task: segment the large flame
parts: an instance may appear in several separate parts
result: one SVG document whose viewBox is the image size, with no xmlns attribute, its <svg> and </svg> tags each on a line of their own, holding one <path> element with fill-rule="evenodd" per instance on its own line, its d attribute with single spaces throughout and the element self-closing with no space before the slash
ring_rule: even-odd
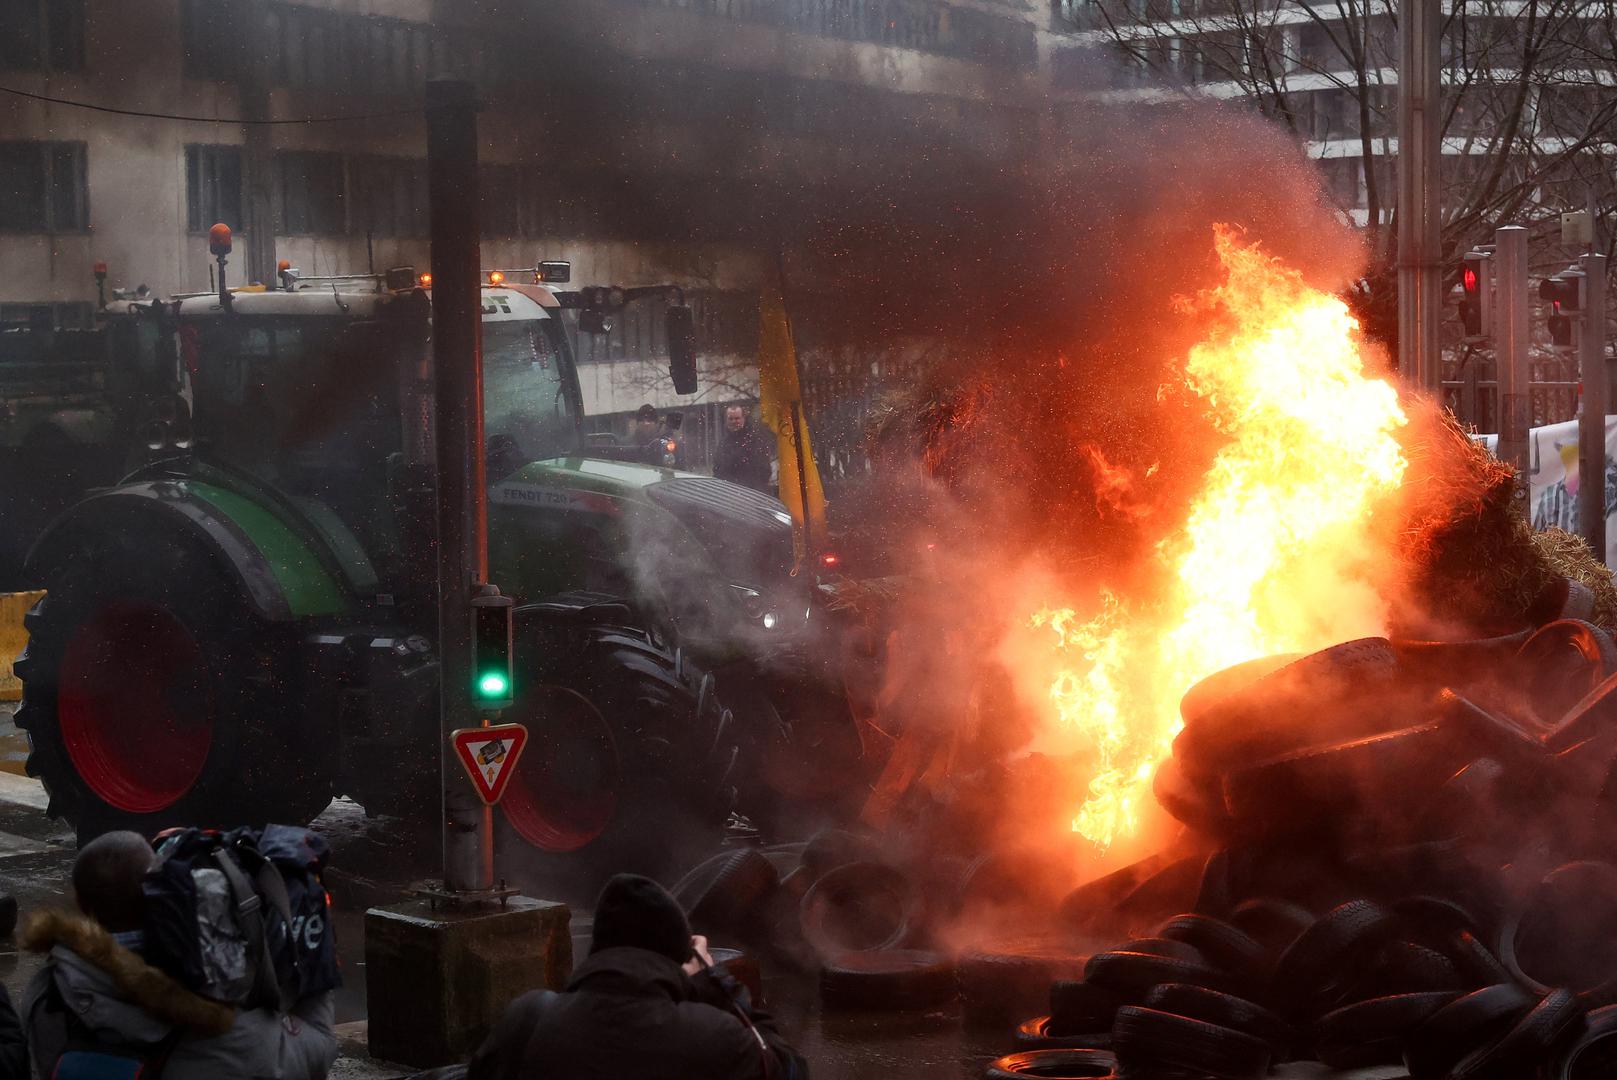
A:
<svg viewBox="0 0 1617 1080">
<path fill-rule="evenodd" d="M 1202 399 L 1223 442 L 1182 525 L 1157 545 L 1154 556 L 1169 587 L 1145 606 L 1104 593 L 1100 613 L 1084 621 L 1071 609 L 1044 609 L 1034 616 L 1035 626 L 1049 626 L 1065 659 L 1049 691 L 1059 722 L 1093 748 L 1099 766 L 1072 828 L 1102 848 L 1137 831 L 1157 763 L 1168 755 L 1181 724 L 1177 704 L 1191 684 L 1234 663 L 1278 652 L 1313 649 L 1359 634 L 1380 632 L 1386 612 L 1365 576 L 1369 556 L 1365 525 L 1378 504 L 1399 486 L 1406 464 L 1394 435 L 1407 420 L 1389 383 L 1367 376 L 1356 323 L 1341 300 L 1306 286 L 1300 276 L 1223 226 L 1214 239 L 1227 279 L 1194 303 L 1214 328 L 1184 359 L 1184 382 Z"/>
</svg>

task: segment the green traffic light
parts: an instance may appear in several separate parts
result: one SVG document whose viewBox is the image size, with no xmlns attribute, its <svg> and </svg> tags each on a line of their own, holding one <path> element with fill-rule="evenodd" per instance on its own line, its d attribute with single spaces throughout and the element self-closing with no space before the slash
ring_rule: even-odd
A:
<svg viewBox="0 0 1617 1080">
<path fill-rule="evenodd" d="M 495 672 L 489 672 L 480 677 L 477 685 L 480 695 L 487 698 L 500 698 L 507 695 L 509 688 L 509 680 L 503 673 Z"/>
</svg>

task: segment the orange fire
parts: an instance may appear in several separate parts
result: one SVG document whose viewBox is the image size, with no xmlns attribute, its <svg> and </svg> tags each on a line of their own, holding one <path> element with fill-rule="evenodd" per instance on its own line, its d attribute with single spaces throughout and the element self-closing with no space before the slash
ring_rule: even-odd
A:
<svg viewBox="0 0 1617 1080">
<path fill-rule="evenodd" d="M 1151 795 L 1152 776 L 1180 728 L 1178 701 L 1193 683 L 1234 663 L 1278 652 L 1315 649 L 1348 638 L 1382 631 L 1386 611 L 1367 575 L 1376 558 L 1365 527 L 1374 510 L 1400 485 L 1406 464 L 1394 435 L 1407 421 L 1392 385 L 1366 375 L 1366 359 L 1355 322 L 1340 299 L 1305 285 L 1300 276 L 1227 227 L 1217 227 L 1214 245 L 1227 277 L 1223 284 L 1191 302 L 1214 329 L 1186 355 L 1182 371 L 1186 386 L 1203 400 L 1222 443 L 1183 522 L 1158 543 L 1152 556 L 1167 587 L 1149 602 L 1131 602 L 1105 591 L 1099 613 L 1084 621 L 1071 608 L 1039 610 L 1032 623 L 1051 630 L 1061 666 L 1048 691 L 1059 725 L 1093 751 L 1098 767 L 1072 828 L 1102 849 L 1136 832 Z"/>
<path fill-rule="evenodd" d="M 1091 471 L 1097 509 L 1121 515 L 1131 522 L 1139 522 L 1150 512 L 1150 506 L 1140 495 L 1133 472 L 1109 462 L 1100 447 L 1090 444 L 1082 448 Z"/>
</svg>

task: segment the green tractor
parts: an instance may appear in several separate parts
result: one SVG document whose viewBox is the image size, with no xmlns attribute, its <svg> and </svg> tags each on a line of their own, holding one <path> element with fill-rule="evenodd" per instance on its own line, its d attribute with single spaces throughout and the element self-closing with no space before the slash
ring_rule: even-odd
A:
<svg viewBox="0 0 1617 1080">
<path fill-rule="evenodd" d="M 380 277 L 299 280 L 123 307 L 144 327 L 157 327 L 189 404 L 180 420 L 153 425 L 151 460 L 114 486 L 93 492 L 52 523 L 30 553 L 29 572 L 48 592 L 26 619 L 31 640 L 15 667 L 26 688 L 16 722 L 30 737 L 29 771 L 49 789 L 49 813 L 71 821 L 82 839 L 119 826 L 149 831 L 169 824 L 309 819 L 342 793 L 372 812 L 426 818 L 437 811 L 439 746 L 432 363 L 428 282 L 406 269 Z M 727 821 L 745 776 L 797 775 L 784 703 L 815 683 L 816 590 L 809 575 L 793 575 L 790 517 L 776 499 L 733 484 L 634 460 L 636 451 L 586 433 L 577 371 L 562 320 L 564 306 L 580 307 L 583 325 L 601 327 L 623 290 L 564 291 L 536 282 L 482 288 L 491 580 L 517 599 L 515 705 L 504 717 L 527 724 L 533 738 L 495 816 L 503 844 L 532 849 L 541 866 L 655 867 L 680 829 L 711 835 Z M 829 689 L 814 740 L 848 754 L 852 725 Z"/>
</svg>

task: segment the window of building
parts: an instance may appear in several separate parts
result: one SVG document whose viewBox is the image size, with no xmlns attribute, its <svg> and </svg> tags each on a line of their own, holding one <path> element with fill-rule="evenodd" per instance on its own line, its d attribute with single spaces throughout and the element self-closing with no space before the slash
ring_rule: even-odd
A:
<svg viewBox="0 0 1617 1080">
<path fill-rule="evenodd" d="M 427 27 L 402 21 L 392 23 L 389 48 L 390 56 L 388 89 L 396 93 L 410 93 L 416 91 L 423 84 L 426 57 L 430 49 Z"/>
<path fill-rule="evenodd" d="M 40 71 L 79 71 L 85 66 L 85 0 L 0 0 L 0 69 Z"/>
<path fill-rule="evenodd" d="M 242 155 L 240 147 L 227 145 L 208 145 L 195 144 L 186 146 L 187 216 L 190 232 L 206 232 L 214 223 L 223 222 L 239 233 L 245 225 L 242 215 Z"/>
<path fill-rule="evenodd" d="M 331 13 L 293 4 L 279 4 L 274 7 L 280 17 L 281 37 L 277 53 L 278 63 L 274 76 L 278 83 L 296 88 L 336 88 L 341 84 L 340 47 L 341 17 Z"/>
<path fill-rule="evenodd" d="M 281 232 L 293 235 L 335 235 L 346 231 L 345 205 L 346 189 L 343 158 L 340 154 L 323 152 L 281 152 L 277 157 Z"/>
<path fill-rule="evenodd" d="M 240 12 L 237 0 L 181 0 L 182 57 L 184 74 L 190 78 L 229 81 L 237 77 L 242 59 L 239 28 Z"/>
<path fill-rule="evenodd" d="M 485 165 L 480 168 L 479 182 L 480 196 L 479 211 L 482 235 L 489 238 L 513 237 L 521 234 L 521 218 L 520 207 L 524 200 L 523 170 L 520 166 L 506 165 Z"/>
<path fill-rule="evenodd" d="M 418 92 L 426 72 L 430 69 L 434 39 L 442 35 L 432 27 L 395 18 L 322 11 L 297 3 L 277 3 L 268 7 L 268 48 L 274 80 L 281 85 L 302 88 L 339 89 L 368 94 L 401 94 Z"/>
<path fill-rule="evenodd" d="M 689 297 L 695 319 L 698 344 L 702 352 L 712 354 L 750 353 L 756 346 L 758 337 L 758 302 L 755 293 L 734 291 L 703 291 Z"/>
<path fill-rule="evenodd" d="M 335 28 L 335 42 L 337 58 L 337 70 L 345 87 L 357 91 L 367 90 L 373 86 L 375 81 L 374 65 L 368 35 L 368 21 L 362 17 L 338 17 Z"/>
<path fill-rule="evenodd" d="M 19 232 L 61 232 L 82 231 L 88 227 L 88 199 L 85 162 L 86 144 L 81 142 L 18 142 L 0 142 L 0 231 Z"/>
<path fill-rule="evenodd" d="M 591 226 L 600 216 L 597 205 L 598 181 L 593 178 L 561 176 L 540 168 L 517 166 L 521 183 L 519 228 L 521 236 L 551 239 L 562 236 L 594 235 L 598 232 Z"/>
<path fill-rule="evenodd" d="M 1306 117 L 1306 126 L 1299 119 L 1299 128 L 1309 139 L 1321 141 L 1339 137 L 1341 133 L 1337 121 L 1340 110 L 1341 92 L 1333 90 L 1306 91 L 1307 102 L 1298 109 L 1299 118 Z"/>
<path fill-rule="evenodd" d="M 1341 69 L 1344 60 L 1329 30 L 1321 21 L 1308 21 L 1299 26 L 1297 32 L 1297 53 L 1300 65 L 1308 71 L 1332 71 Z"/>
<path fill-rule="evenodd" d="M 1102 21 L 1096 3 L 1092 0 L 1052 0 L 1052 10 L 1056 18 L 1074 27 L 1087 28 L 1100 25 Z"/>
<path fill-rule="evenodd" d="M 380 236 L 414 237 L 426 235 L 428 231 L 426 162 L 403 158 L 376 156 L 358 156 L 349 159 L 349 172 L 353 196 L 350 218 L 352 231 Z"/>
<path fill-rule="evenodd" d="M 94 312 L 90 302 L 45 302 L 23 303 L 0 303 L 0 327 L 24 326 L 33 327 L 47 327 L 59 330 L 86 330 L 94 328 Z"/>
<path fill-rule="evenodd" d="M 1372 172 L 1375 179 L 1377 198 L 1384 216 L 1390 216 L 1389 211 L 1397 202 L 1397 180 L 1396 161 L 1382 153 L 1372 160 Z M 1365 197 L 1368 199 L 1368 190 Z"/>
<path fill-rule="evenodd" d="M 521 215 L 520 225 L 524 236 L 553 237 L 561 234 L 560 221 L 561 217 L 562 195 L 558 186 L 550 179 L 533 170 L 527 170 L 523 177 L 523 192 L 520 209 Z"/>
<path fill-rule="evenodd" d="M 1361 206 L 1360 183 L 1360 159 L 1347 157 L 1325 158 L 1320 163 L 1330 195 L 1338 205 L 1346 209 Z"/>
</svg>

